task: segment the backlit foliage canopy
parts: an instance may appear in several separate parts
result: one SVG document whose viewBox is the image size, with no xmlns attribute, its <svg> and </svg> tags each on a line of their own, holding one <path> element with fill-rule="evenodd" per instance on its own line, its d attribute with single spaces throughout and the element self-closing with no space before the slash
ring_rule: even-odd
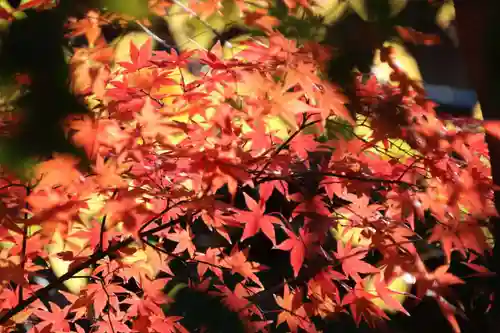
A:
<svg viewBox="0 0 500 333">
<path fill-rule="evenodd" d="M 450 288 L 465 281 L 449 272 L 450 264 L 463 263 L 479 274 L 488 274 L 480 258 L 491 248 L 488 219 L 496 216 L 484 129 L 495 132 L 495 124 L 439 119 L 417 80 L 397 64 L 390 47 L 381 47 L 377 57 L 390 68 L 390 81 L 380 83 L 375 76 L 357 74 L 355 85 L 360 105 L 357 115 L 348 109 L 342 90 L 325 76 L 329 61 L 336 56 L 335 50 L 316 41 L 293 37 L 277 29 L 280 23 L 271 9 L 275 4 L 267 0 L 250 3 L 242 0 L 186 1 L 149 1 L 147 10 L 172 22 L 171 11 L 177 11 L 194 26 L 214 25 L 213 37 L 228 23 L 220 18 L 228 15 L 261 34 L 249 34 L 237 41 L 200 45 L 192 34 L 176 35 L 179 43 L 189 41 L 189 48 L 157 50 L 158 41 L 143 14 L 133 18 L 134 9 L 108 5 L 106 10 L 89 9 L 84 17 L 70 19 L 67 38 L 84 37 L 87 45 L 73 49 L 68 56 L 72 91 L 86 100 L 89 114 L 70 117 L 64 124 L 66 135 L 87 154 L 91 167 L 85 171 L 74 156 L 61 154 L 37 162 L 27 180 L 18 179 L 10 170 L 2 169 L 0 189 L 0 277 L 1 327 L 5 333 L 29 319 L 33 332 L 183 332 L 191 331 L 183 315 L 174 312 L 178 290 L 186 287 L 218 298 L 237 316 L 246 331 L 322 331 L 324 323 L 342 313 L 349 313 L 357 323 L 381 324 L 391 311 L 407 312 L 401 301 L 414 291 L 414 298 L 433 297 L 455 331 L 460 331 L 455 316 L 458 305 L 447 297 Z M 147 29 L 121 40 L 107 41 L 102 32 L 107 25 L 139 24 Z M 431 245 L 443 252 L 443 265 L 430 268 L 421 249 Z M 318 3 L 287 0 L 285 9 L 292 15 L 312 9 Z M 50 267 L 59 280 L 44 288 L 36 283 L 36 275 Z M 17 114 L 2 112 L 2 132 L 8 133 Z M 68 302 L 57 304 L 49 300 L 51 288 L 58 288 Z M 23 5 L 51 10 L 48 1 L 32 1 Z M 30 86 L 27 78 L 20 75 L 17 84 Z M 202 69 L 197 74 L 189 70 L 194 63 Z M 352 3 L 355 12 L 362 10 L 359 1 Z M 279 265 L 268 257 L 286 258 Z"/>
</svg>

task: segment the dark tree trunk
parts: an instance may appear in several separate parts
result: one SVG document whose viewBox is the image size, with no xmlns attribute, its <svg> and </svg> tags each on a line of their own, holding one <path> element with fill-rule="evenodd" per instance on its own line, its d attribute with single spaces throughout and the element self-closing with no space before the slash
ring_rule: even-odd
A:
<svg viewBox="0 0 500 333">
<path fill-rule="evenodd" d="M 460 48 L 465 60 L 469 77 L 477 93 L 483 114 L 484 120 L 500 119 L 500 22 L 498 22 L 500 13 L 500 0 L 454 0 Z M 490 153 L 492 176 L 495 184 L 500 184 L 500 139 L 487 135 L 486 139 Z M 500 320 L 500 276 L 494 280 L 493 289 L 496 296 L 489 317 L 491 332 L 498 332 Z M 492 222 L 494 226 L 494 236 L 497 243 L 493 251 L 491 268 L 500 275 L 500 219 L 496 218 Z M 495 205 L 500 213 L 500 191 L 495 191 Z"/>
</svg>

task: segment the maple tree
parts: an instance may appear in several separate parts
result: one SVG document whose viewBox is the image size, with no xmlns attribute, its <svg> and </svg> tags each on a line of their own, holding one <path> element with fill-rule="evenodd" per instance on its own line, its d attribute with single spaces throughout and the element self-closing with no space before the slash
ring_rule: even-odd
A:
<svg viewBox="0 0 500 333">
<path fill-rule="evenodd" d="M 173 6 L 179 7 L 202 25 L 231 6 L 230 14 L 260 33 L 235 41 L 220 41 L 212 47 L 155 50 L 158 36 L 148 32 L 146 38 L 119 44 L 126 54 L 116 57 L 117 47 L 105 38 L 103 28 L 114 23 L 139 25 L 149 32 L 147 18 L 129 18 L 131 9 L 87 10 L 84 17 L 70 19 L 67 38 L 84 36 L 88 45 L 74 49 L 68 62 L 73 93 L 85 100 L 90 112 L 71 116 L 63 123 L 66 136 L 85 153 L 91 167 L 84 169 L 75 155 L 54 153 L 51 158 L 39 158 L 24 178 L 6 166 L 1 169 L 0 281 L 0 328 L 7 333 L 29 318 L 32 332 L 187 332 L 192 330 L 185 315 L 173 311 L 182 288 L 204 295 L 209 305 L 214 298 L 235 314 L 244 331 L 323 331 L 326 321 L 348 312 L 357 324 L 382 325 L 392 312 L 411 314 L 402 303 L 403 298 L 433 298 L 455 332 L 461 331 L 456 316 L 464 312 L 462 304 L 452 297 L 455 286 L 465 284 L 467 276 L 458 276 L 451 268 L 460 263 L 479 277 L 492 276 L 485 259 L 492 246 L 490 218 L 497 217 L 493 195 L 494 189 L 485 132 L 498 136 L 498 122 L 439 117 L 421 85 L 394 60 L 392 47 L 381 43 L 378 56 L 391 70 L 389 82 L 355 72 L 353 86 L 358 98 L 354 111 L 341 88 L 325 75 L 336 50 L 313 39 L 295 38 L 281 26 L 272 0 L 250 5 L 245 1 L 148 1 L 148 10 L 164 17 Z M 287 16 L 315 10 L 309 1 L 285 1 Z M 399 26 L 401 37 L 417 42 L 434 43 L 436 38 Z M 8 137 L 18 120 L 14 111 L 2 113 L 2 131 Z M 439 249 L 444 261 L 435 268 L 426 262 L 425 247 Z M 49 268 L 57 278 L 44 287 L 36 283 L 36 277 Z M 53 1 L 25 1 L 22 8 L 52 9 Z M 50 296 L 56 288 L 66 301 L 58 305 Z M 16 84 L 29 89 L 31 82 L 22 73 Z M 12 11 L 4 11 L 2 17 L 15 21 Z M 202 69 L 197 74 L 189 70 L 194 62 Z M 194 329 L 210 329 L 208 321 Z M 278 264 L 268 257 L 280 257 Z M 404 282 L 403 290 L 393 287 Z"/>
</svg>

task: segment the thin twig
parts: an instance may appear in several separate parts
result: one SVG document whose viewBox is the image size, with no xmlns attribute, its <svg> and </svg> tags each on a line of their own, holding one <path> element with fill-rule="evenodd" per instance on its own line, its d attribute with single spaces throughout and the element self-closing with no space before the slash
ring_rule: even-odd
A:
<svg viewBox="0 0 500 333">
<path fill-rule="evenodd" d="M 158 214 L 155 218 L 151 219 L 140 227 L 139 232 L 140 235 L 152 235 L 157 232 L 165 229 L 177 223 L 177 221 L 175 220 L 165 224 L 159 226 L 144 232 L 144 228 L 145 229 L 151 224 L 158 221 L 162 216 L 170 210 L 183 204 L 194 201 L 195 200 L 182 200 L 172 205 L 167 205 L 167 207 Z"/>
<path fill-rule="evenodd" d="M 104 249 L 104 236 L 106 229 L 106 223 L 108 214 L 105 214 L 103 217 L 100 230 L 99 238 L 98 251 L 102 252 Z M 119 190 L 115 189 L 110 199 L 114 199 L 114 198 L 118 192 L 118 191 Z"/>
<path fill-rule="evenodd" d="M 105 292 L 107 299 L 107 305 L 111 307 L 110 304 L 110 296 L 107 290 L 104 282 L 102 279 L 98 279 L 104 292 Z M 114 328 L 113 322 L 111 318 L 111 310 L 110 312 L 108 308 L 107 315 L 110 327 L 112 331 L 112 333 L 116 333 L 115 329 Z"/>
<path fill-rule="evenodd" d="M 149 93 L 143 89 L 141 89 L 139 90 L 152 100 L 158 104 L 162 107 L 164 107 L 164 102 L 159 99 L 155 97 L 154 97 Z"/>
<path fill-rule="evenodd" d="M 193 16 L 194 17 L 202 24 L 212 32 L 217 38 L 221 39 L 221 37 L 219 33 L 207 22 L 199 17 L 198 14 L 178 0 L 173 0 L 172 2 L 180 7 L 186 12 Z"/>
<path fill-rule="evenodd" d="M 19 184 L 11 183 L 12 184 L 8 184 L 4 186 L 0 187 L 0 191 L 3 190 L 7 189 L 11 187 L 21 187 L 25 188 L 29 193 L 29 187 L 23 184 Z"/>
<path fill-rule="evenodd" d="M 139 21 L 135 21 L 136 24 L 145 32 L 155 40 L 164 46 L 170 48 L 174 48 L 173 46 L 167 43 L 153 32 L 141 23 Z"/>
<path fill-rule="evenodd" d="M 23 228 L 22 250 L 21 251 L 21 269 L 23 273 L 23 278 L 26 264 L 27 239 L 30 236 L 28 235 L 29 227 L 27 223 L 26 223 L 28 219 L 28 212 L 29 206 L 27 202 L 26 201 L 25 207 L 26 211 L 24 215 L 24 218 L 25 222 Z M 23 286 L 24 280 L 19 287 L 19 297 L 18 302 L 22 301 L 24 297 L 23 292 Z M 32 189 L 28 186 L 25 186 L 26 190 L 26 194 L 28 197 Z"/>
<path fill-rule="evenodd" d="M 28 226 L 25 222 L 23 229 L 22 249 L 21 250 L 21 262 L 20 264 L 22 273 L 24 278 L 24 274 L 26 263 L 26 252 L 27 246 L 28 230 Z M 18 302 L 21 302 L 23 298 L 23 286 L 24 280 L 19 286 L 19 295 Z M 28 213 L 24 214 L 27 215 L 27 214 Z"/>
<path fill-rule="evenodd" d="M 271 155 L 269 159 L 261 169 L 255 176 L 254 179 L 258 179 L 264 172 L 269 166 L 272 162 L 272 159 L 279 154 L 282 150 L 286 148 L 297 135 L 305 129 L 321 121 L 319 120 L 318 120 L 308 123 L 305 121 L 301 124 L 299 128 L 287 138 L 287 140 L 282 143 Z"/>
<path fill-rule="evenodd" d="M 102 222 L 101 224 L 99 238 L 98 251 L 101 252 L 104 250 L 104 233 L 105 235 L 107 216 L 108 216 L 107 214 L 103 216 Z"/>
</svg>

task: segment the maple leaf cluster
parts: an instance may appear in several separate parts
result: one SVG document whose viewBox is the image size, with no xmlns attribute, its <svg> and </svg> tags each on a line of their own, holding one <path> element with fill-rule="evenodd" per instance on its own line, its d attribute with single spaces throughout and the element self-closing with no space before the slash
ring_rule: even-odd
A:
<svg viewBox="0 0 500 333">
<path fill-rule="evenodd" d="M 448 271 L 452 260 L 461 260 L 480 273 L 487 273 L 480 258 L 491 247 L 487 231 L 489 218 L 495 216 L 488 153 L 481 127 L 452 120 L 441 120 L 421 89 L 395 67 L 393 77 L 398 84 L 382 84 L 373 77 L 356 83 L 362 109 L 353 119 L 338 88 L 323 78 L 329 50 L 313 42 L 302 43 L 267 28 L 265 37 L 255 37 L 243 42 L 244 49 L 230 58 L 224 57 L 220 43 L 209 51 L 154 51 L 151 39 L 141 45 L 130 44 L 130 59 L 113 65 L 113 51 L 102 35 L 99 13 L 92 11 L 87 18 L 72 21 L 73 35 L 85 34 L 90 46 L 76 50 L 70 62 L 75 92 L 85 97 L 91 109 L 89 115 L 74 117 L 66 122 L 67 135 L 87 153 L 92 168 L 82 171 L 76 158 L 60 154 L 37 164 L 32 179 L 23 182 L 4 170 L 0 186 L 1 203 L 0 298 L 2 311 L 0 320 L 5 331 L 31 317 L 34 332 L 83 332 L 82 319 L 90 323 L 93 332 L 187 332 L 182 317 L 167 311 L 176 299 L 164 290 L 178 283 L 177 262 L 195 268 L 185 281 L 190 287 L 216 296 L 239 317 L 249 332 L 267 331 L 286 324 L 288 331 L 322 331 L 319 322 L 349 311 L 357 323 L 363 320 L 374 325 L 389 317 L 378 304 L 406 313 L 390 286 L 395 279 L 410 275 L 414 280 L 416 297 L 433 296 L 456 331 L 460 330 L 451 305 L 444 297 L 450 286 L 464 282 Z M 428 267 L 417 244 L 438 244 L 446 260 L 438 269 Z M 288 259 L 284 268 L 269 266 L 257 254 L 259 247 Z M 33 281 L 50 266 L 58 278 L 58 284 L 42 287 Z M 47 301 L 51 288 L 66 283 L 64 305 Z M 194 60 L 204 66 L 200 76 L 188 78 L 188 67 Z M 275 311 L 264 311 L 258 304 L 269 294 Z M 217 2 L 208 2 L 195 11 L 217 10 Z M 280 281 L 267 277 L 281 268 Z M 286 1 L 291 9 L 306 2 Z M 389 49 L 385 60 L 391 64 Z"/>
</svg>

